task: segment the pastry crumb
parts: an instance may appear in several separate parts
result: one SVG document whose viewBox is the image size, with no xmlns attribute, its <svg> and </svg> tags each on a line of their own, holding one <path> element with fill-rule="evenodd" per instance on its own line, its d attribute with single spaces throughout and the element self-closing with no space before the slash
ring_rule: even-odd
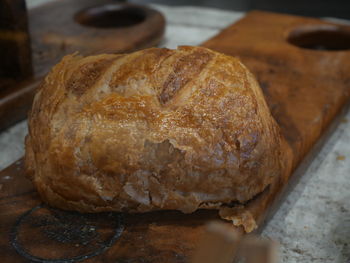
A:
<svg viewBox="0 0 350 263">
<path fill-rule="evenodd" d="M 338 155 L 336 158 L 337 161 L 342 161 L 346 159 L 347 158 L 343 155 Z"/>
<path fill-rule="evenodd" d="M 224 207 L 219 210 L 219 214 L 221 218 L 230 221 L 232 221 L 233 225 L 238 226 L 243 226 L 244 229 L 246 233 L 250 233 L 251 232 L 258 227 L 255 220 L 253 216 L 250 211 L 249 211 L 242 206 L 237 206 L 239 207 L 234 207 L 232 208 L 228 207 Z"/>
</svg>

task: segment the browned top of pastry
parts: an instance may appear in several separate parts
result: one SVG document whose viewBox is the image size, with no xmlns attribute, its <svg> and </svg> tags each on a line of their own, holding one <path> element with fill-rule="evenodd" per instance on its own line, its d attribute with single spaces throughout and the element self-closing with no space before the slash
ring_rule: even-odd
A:
<svg viewBox="0 0 350 263">
<path fill-rule="evenodd" d="M 252 75 L 238 59 L 198 47 L 180 47 L 176 50 L 152 48 L 125 55 L 103 55 L 84 57 L 73 55 L 66 56 L 46 77 L 36 95 L 29 120 L 29 134 L 26 140 L 26 165 L 28 173 L 45 201 L 60 208 L 91 212 L 100 211 L 123 211 L 138 212 L 167 209 L 175 209 L 190 213 L 199 208 L 217 208 L 221 205 L 236 202 L 246 202 L 265 189 L 281 171 L 280 156 L 280 137 L 277 125 L 271 116 L 259 86 Z"/>
</svg>

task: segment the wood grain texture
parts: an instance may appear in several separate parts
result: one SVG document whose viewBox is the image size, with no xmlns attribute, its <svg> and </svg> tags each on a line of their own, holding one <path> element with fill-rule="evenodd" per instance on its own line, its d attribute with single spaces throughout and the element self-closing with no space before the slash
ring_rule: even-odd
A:
<svg viewBox="0 0 350 263">
<path fill-rule="evenodd" d="M 68 0 L 60 0 L 51 2 L 28 11 L 29 25 L 29 31 L 31 39 L 31 54 L 29 47 L 29 39 L 23 30 L 26 25 L 22 20 L 26 18 L 25 9 L 21 10 L 17 7 L 17 12 L 9 13 L 13 21 L 20 17 L 18 22 L 21 26 L 17 31 L 27 38 L 20 38 L 21 42 L 15 45 L 3 39 L 0 41 L 1 47 L 0 53 L 2 58 L 0 65 L 0 69 L 5 68 L 15 75 L 27 78 L 25 82 L 17 82 L 10 76 L 0 80 L 0 131 L 16 122 L 25 118 L 30 107 L 36 85 L 33 85 L 53 66 L 65 55 L 77 52 L 83 55 L 89 55 L 99 53 L 123 53 L 157 45 L 163 36 L 165 28 L 165 19 L 158 11 L 142 6 L 127 4 L 121 4 L 112 0 L 86 0 L 82 1 Z M 5 0 L 0 3 L 8 8 L 13 7 L 15 2 Z M 34 74 L 32 80 L 28 78 L 32 71 L 31 64 L 31 56 Z M 12 47 L 13 52 L 7 52 L 4 47 Z M 8 67 L 9 63 L 17 68 Z M 26 46 L 24 39 L 28 42 Z"/>
<path fill-rule="evenodd" d="M 165 27 L 165 21 L 163 16 L 156 10 L 141 6 L 129 4 L 120 4 L 116 1 L 106 0 L 86 0 L 82 1 L 68 0 L 61 0 L 45 4 L 29 11 L 30 33 L 32 40 L 33 59 L 34 71 L 36 75 L 43 75 L 66 54 L 70 54 L 78 51 L 81 55 L 89 55 L 99 53 L 119 53 L 128 52 L 148 47 L 155 46 L 161 39 L 163 35 Z M 90 12 L 86 11 L 86 16 L 90 18 L 90 27 L 80 23 L 78 21 L 86 21 L 82 18 L 79 20 L 77 14 L 80 12 L 95 7 Z M 129 21 L 129 26 L 122 26 L 128 15 L 135 16 L 135 13 L 139 15 Z M 106 16 L 105 26 L 98 25 L 101 16 Z M 107 11 L 111 9 L 114 10 L 111 16 Z"/>
<path fill-rule="evenodd" d="M 269 106 L 281 129 L 286 140 L 285 155 L 287 166 L 285 175 L 259 196 L 247 204 L 246 209 L 252 213 L 261 229 L 263 223 L 280 203 L 282 196 L 291 189 L 299 177 L 303 175 L 303 169 L 310 163 L 329 133 L 336 125 L 349 101 L 350 93 L 349 79 L 350 51 L 323 51 L 299 48 L 290 44 L 286 41 L 289 33 L 296 28 L 307 25 L 312 26 L 336 26 L 319 20 L 261 12 L 251 12 L 245 17 L 202 45 L 230 55 L 239 56 L 244 63 L 256 76 L 264 92 Z M 124 231 L 119 239 L 105 252 L 95 257 L 88 258 L 85 262 L 188 262 L 201 236 L 205 222 L 218 218 L 216 211 L 198 211 L 190 215 L 185 215 L 178 212 L 170 211 L 137 215 L 125 215 Z M 11 231 L 21 215 L 39 204 L 40 200 L 28 180 L 24 178 L 22 162 L 19 161 L 0 173 L 1 190 L 0 195 L 0 232 L 5 234 L 0 236 L 0 253 L 4 262 L 28 262 L 28 260 L 17 253 L 11 243 Z M 35 255 L 59 259 L 66 258 L 69 251 L 57 249 L 48 250 L 42 233 L 47 233 L 47 226 L 39 228 L 33 221 L 30 230 L 22 229 L 19 239 L 28 249 L 36 245 Z M 67 245 L 72 251 L 82 244 L 72 242 Z M 69 222 L 69 216 L 62 216 L 62 222 Z M 349 30 L 348 26 L 340 30 Z M 61 246 L 57 240 L 57 247 Z M 49 240 L 50 236 L 44 237 Z"/>
</svg>

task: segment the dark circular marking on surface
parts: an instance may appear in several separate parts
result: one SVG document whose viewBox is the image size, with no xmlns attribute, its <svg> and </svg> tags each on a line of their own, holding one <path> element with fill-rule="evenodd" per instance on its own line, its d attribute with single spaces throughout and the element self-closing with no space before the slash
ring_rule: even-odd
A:
<svg viewBox="0 0 350 263">
<path fill-rule="evenodd" d="M 57 217 L 61 220 L 70 220 L 75 216 L 79 216 L 82 218 L 86 215 L 75 212 L 69 212 L 56 209 L 50 208 L 43 204 L 41 204 L 24 213 L 18 218 L 11 231 L 10 236 L 10 242 L 17 252 L 22 256 L 34 262 L 45 263 L 71 263 L 84 260 L 98 255 L 104 252 L 116 242 L 121 235 L 124 229 L 123 218 L 121 214 L 113 213 L 108 213 L 108 216 L 112 217 L 112 219 L 116 219 L 116 227 L 114 228 L 114 232 L 111 238 L 103 242 L 98 242 L 101 246 L 93 251 L 85 254 L 68 258 L 48 259 L 33 255 L 19 242 L 19 234 L 21 225 L 30 221 L 29 218 L 33 213 L 42 208 L 50 210 L 54 215 L 51 219 L 47 219 L 42 222 L 37 222 L 34 226 L 39 228 L 42 233 L 43 233 L 49 238 L 54 241 L 62 243 L 78 243 L 84 246 L 99 235 L 96 230 L 96 227 L 92 225 L 83 225 L 77 226 L 70 222 L 60 226 L 60 223 L 55 223 Z M 88 231 L 82 232 L 85 227 L 89 227 Z M 56 231 L 50 227 L 56 227 Z M 66 218 L 67 214 L 69 218 Z M 75 229 L 73 229 L 75 225 Z"/>
</svg>

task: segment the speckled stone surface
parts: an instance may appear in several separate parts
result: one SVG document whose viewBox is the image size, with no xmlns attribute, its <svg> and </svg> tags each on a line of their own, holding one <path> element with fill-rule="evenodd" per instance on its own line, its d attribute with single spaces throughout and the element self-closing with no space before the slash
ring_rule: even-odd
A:
<svg viewBox="0 0 350 263">
<path fill-rule="evenodd" d="M 280 261 L 289 263 L 300 262 L 306 263 L 313 262 L 317 263 L 350 262 L 350 257 L 350 111 L 307 170 L 301 180 L 291 193 L 272 219 L 265 227 L 263 234 L 280 242 Z M 153 7 L 159 9 L 167 18 L 167 29 L 165 39 L 159 46 L 173 48 L 179 45 L 197 45 L 216 34 L 222 29 L 242 17 L 244 13 L 194 7 L 169 7 L 157 5 Z M 0 170 L 22 156 L 24 151 L 23 146 L 24 137 L 27 132 L 26 122 L 24 121 L 0 133 Z M 28 0 L 28 7 L 34 7 L 46 0 Z"/>
</svg>

